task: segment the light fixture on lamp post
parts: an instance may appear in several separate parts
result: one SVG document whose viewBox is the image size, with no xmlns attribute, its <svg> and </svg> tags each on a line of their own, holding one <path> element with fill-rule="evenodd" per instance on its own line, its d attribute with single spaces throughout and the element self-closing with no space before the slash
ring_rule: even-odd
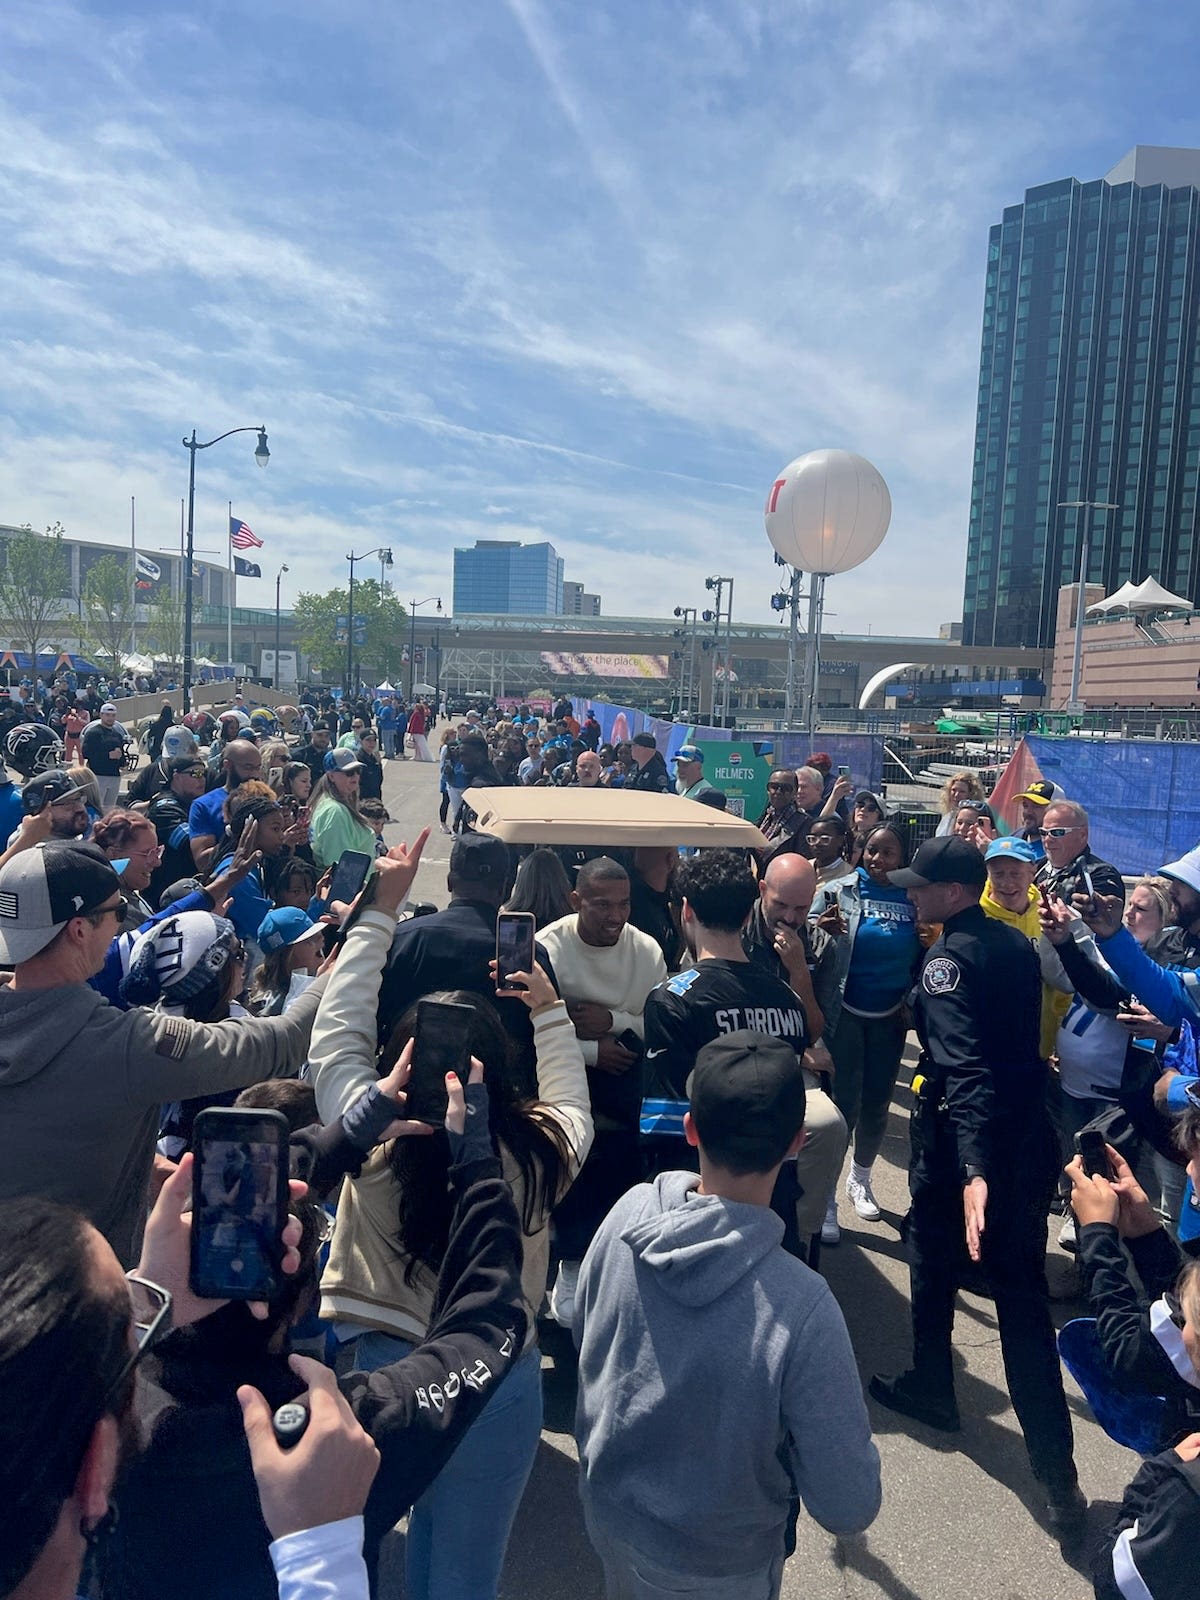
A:
<svg viewBox="0 0 1200 1600">
<path fill-rule="evenodd" d="M 207 442 L 198 442 L 195 427 L 190 439 L 184 438 L 181 443 L 190 453 L 185 556 L 185 586 L 184 651 L 182 693 L 183 713 L 188 713 L 191 708 L 191 690 L 193 671 L 193 611 L 194 597 L 193 578 L 195 471 L 197 451 L 209 448 L 234 434 L 253 432 L 258 433 L 258 442 L 254 454 L 257 464 L 265 469 L 270 457 L 265 426 L 250 426 L 232 429 Z"/>
<path fill-rule="evenodd" d="M 355 641 L 356 625 L 354 613 L 354 569 L 356 562 L 378 555 L 381 563 L 381 572 L 394 564 L 391 547 L 377 547 L 360 555 L 351 553 L 346 556 L 350 568 L 348 598 L 348 609 L 346 619 L 346 658 L 345 693 L 348 700 L 352 693 L 353 675 L 353 648 Z"/>
<path fill-rule="evenodd" d="M 428 597 L 420 601 L 413 599 L 410 603 L 410 640 L 409 655 L 408 700 L 411 704 L 413 697 L 415 661 L 415 630 L 416 612 L 418 607 L 432 603 L 436 603 L 436 610 L 439 615 L 442 611 L 442 602 L 440 597 Z"/>
<path fill-rule="evenodd" d="M 284 564 L 280 569 L 276 579 L 275 614 L 275 637 L 274 670 L 272 680 L 272 686 L 275 691 L 279 692 L 280 672 L 280 621 L 281 617 L 280 602 L 281 581 L 282 575 L 290 571 L 288 565 Z"/>
<path fill-rule="evenodd" d="M 1089 546 L 1089 531 L 1081 517 L 1076 518 L 1076 536 L 1080 549 L 1070 694 L 1066 709 L 1077 713 L 1084 709 L 1079 697 L 1081 673 L 1082 644 Z M 1119 504 L 1086 500 L 1057 502 L 1057 509 L 1095 510 L 1119 510 Z"/>
</svg>

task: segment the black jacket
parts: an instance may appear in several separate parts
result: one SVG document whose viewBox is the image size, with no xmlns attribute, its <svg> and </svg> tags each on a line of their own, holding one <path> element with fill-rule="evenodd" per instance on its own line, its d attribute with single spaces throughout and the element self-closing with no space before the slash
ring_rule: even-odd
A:
<svg viewBox="0 0 1200 1600">
<path fill-rule="evenodd" d="M 1094 1592 L 1099 1600 L 1126 1600 L 1131 1593 L 1148 1593 L 1156 1600 L 1190 1600 L 1196 1591 L 1197 1553 L 1200 1548 L 1200 1459 L 1185 1464 L 1173 1449 L 1146 1460 L 1125 1492 L 1119 1512 L 1095 1553 L 1093 1572 Z M 1120 1543 L 1122 1568 L 1133 1567 L 1145 1588 L 1118 1587 L 1114 1571 L 1114 1550 Z"/>
<path fill-rule="evenodd" d="M 976 904 L 947 919 L 940 938 L 927 950 L 912 998 L 914 1021 L 925 1057 L 922 1070 L 929 1080 L 925 1092 L 932 1106 L 944 1104 L 954 1152 L 959 1181 L 963 1181 L 968 1167 L 986 1178 L 1002 1175 L 1008 1165 L 1006 1145 L 1029 1128 L 1035 1116 L 1044 1122 L 1047 1068 L 1039 1053 L 1041 982 L 1038 958 L 1029 939 L 1015 928 L 986 916 Z"/>
<path fill-rule="evenodd" d="M 109 1545 L 97 1593 L 104 1600 L 202 1600 L 277 1600 L 278 1592 L 236 1396 L 239 1383 L 254 1384 L 274 1408 L 303 1391 L 284 1355 L 267 1351 L 262 1328 L 233 1305 L 170 1337 L 140 1367 L 136 1406 L 147 1444 L 120 1488 L 121 1521 Z M 366 1505 L 365 1553 L 373 1571 L 380 1540 L 434 1479 L 522 1350 L 526 1329 L 520 1278 L 522 1242 L 515 1205 L 496 1159 L 450 1169 L 458 1200 L 426 1338 L 408 1357 L 372 1373 L 352 1372 L 338 1380 L 343 1393 L 380 1450 L 381 1463 Z"/>
<path fill-rule="evenodd" d="M 534 1076 L 533 1028 L 528 1007 L 517 997 L 497 997 L 488 965 L 496 956 L 496 908 L 488 902 L 455 898 L 445 909 L 433 915 L 412 919 L 397 926 L 381 982 L 378 1012 L 379 1040 L 385 1040 L 400 1017 L 416 1000 L 436 992 L 460 989 L 481 995 L 494 1005 L 510 1038 L 515 1041 L 521 1053 L 521 1065 L 528 1077 L 527 1087 L 533 1092 Z M 542 944 L 534 945 L 537 961 L 557 988 L 552 965 Z"/>
<path fill-rule="evenodd" d="M 1116 868 L 1085 848 L 1062 869 L 1053 868 L 1048 858 L 1041 864 L 1035 876 L 1035 883 L 1046 888 L 1049 893 L 1057 895 L 1070 905 L 1073 895 L 1088 893 L 1082 874 L 1086 868 L 1097 894 L 1118 897 L 1123 905 L 1125 898 L 1124 884 Z"/>
<path fill-rule="evenodd" d="M 627 790 L 673 794 L 675 789 L 667 770 L 665 760 L 657 749 L 643 767 L 634 765 L 634 769 L 623 787 Z"/>
<path fill-rule="evenodd" d="M 1179 1329 L 1159 1313 L 1152 1323 L 1150 1306 L 1173 1288 L 1187 1257 L 1163 1229 L 1124 1241 L 1147 1296 L 1143 1300 L 1130 1278 L 1128 1261 L 1116 1228 L 1106 1223 L 1089 1223 L 1079 1230 L 1079 1260 L 1097 1327 L 1097 1336 L 1108 1367 L 1122 1386 L 1144 1394 L 1162 1396 L 1168 1404 L 1160 1444 L 1164 1448 L 1190 1432 L 1200 1431 L 1200 1375 L 1191 1383 L 1182 1373 L 1192 1371 Z"/>
</svg>

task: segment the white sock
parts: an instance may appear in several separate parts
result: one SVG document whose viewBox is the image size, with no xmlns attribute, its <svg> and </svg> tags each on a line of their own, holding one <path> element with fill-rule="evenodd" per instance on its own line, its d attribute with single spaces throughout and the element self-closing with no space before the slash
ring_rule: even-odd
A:
<svg viewBox="0 0 1200 1600">
<path fill-rule="evenodd" d="M 852 1162 L 851 1171 L 851 1177 L 855 1182 L 870 1186 L 872 1166 L 861 1166 L 856 1162 Z"/>
</svg>

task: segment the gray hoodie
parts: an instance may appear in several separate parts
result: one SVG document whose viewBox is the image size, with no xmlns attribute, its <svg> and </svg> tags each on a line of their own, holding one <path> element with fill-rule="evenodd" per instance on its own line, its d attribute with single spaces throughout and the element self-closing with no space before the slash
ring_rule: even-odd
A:
<svg viewBox="0 0 1200 1600">
<path fill-rule="evenodd" d="M 317 979 L 283 1017 L 201 1024 L 153 1010 L 117 1010 L 87 984 L 21 993 L 0 989 L 0 1201 L 31 1194 L 79 1209 L 108 1240 L 124 1267 L 134 1266 L 139 1252 L 161 1103 L 224 1091 L 295 1072 L 303 1062 L 324 979 Z"/>
<path fill-rule="evenodd" d="M 881 1502 L 880 1468 L 846 1326 L 825 1281 L 780 1248 L 784 1223 L 768 1208 L 695 1193 L 701 1180 L 693 1173 L 672 1172 L 627 1193 L 608 1214 L 582 1264 L 573 1325 L 580 1358 L 576 1428 L 585 1505 L 601 1530 L 681 1573 L 716 1578 L 756 1572 L 782 1552 L 790 1496 L 796 1491 L 813 1517 L 835 1535 L 860 1532 L 874 1520 Z"/>
</svg>

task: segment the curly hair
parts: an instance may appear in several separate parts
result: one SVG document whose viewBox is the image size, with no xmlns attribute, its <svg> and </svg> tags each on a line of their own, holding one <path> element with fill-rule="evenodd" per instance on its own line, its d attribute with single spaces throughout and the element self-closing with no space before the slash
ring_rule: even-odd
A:
<svg viewBox="0 0 1200 1600">
<path fill-rule="evenodd" d="M 758 898 L 758 887 L 748 862 L 742 854 L 730 849 L 706 849 L 681 863 L 675 879 L 675 896 L 687 902 L 702 926 L 717 932 L 738 933 Z"/>
</svg>

